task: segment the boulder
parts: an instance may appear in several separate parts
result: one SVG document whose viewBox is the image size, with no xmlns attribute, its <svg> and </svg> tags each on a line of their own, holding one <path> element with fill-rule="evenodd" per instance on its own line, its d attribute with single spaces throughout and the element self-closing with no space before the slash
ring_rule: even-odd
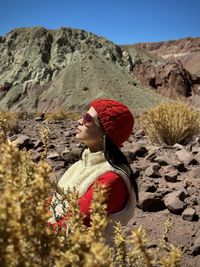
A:
<svg viewBox="0 0 200 267">
<path fill-rule="evenodd" d="M 182 216 L 183 220 L 192 221 L 194 218 L 196 213 L 195 209 L 191 208 L 187 208 L 183 211 Z"/>
<path fill-rule="evenodd" d="M 178 164 L 178 163 L 175 159 L 175 158 L 170 155 L 160 155 L 162 156 L 158 156 L 153 160 L 156 162 L 157 162 L 161 165 L 168 165 L 177 166 Z"/>
<path fill-rule="evenodd" d="M 55 161 L 59 160 L 60 156 L 59 153 L 55 152 L 49 152 L 47 156 L 47 159 L 54 160 Z"/>
<path fill-rule="evenodd" d="M 76 161 L 80 159 L 81 151 L 82 151 L 81 149 L 77 149 L 77 148 L 72 150 L 68 150 L 67 148 L 65 149 L 61 152 L 61 156 L 62 158 L 66 163 L 67 164 L 72 164 L 76 162 Z"/>
<path fill-rule="evenodd" d="M 36 149 L 43 146 L 43 142 L 41 140 L 37 140 L 33 142 L 34 146 L 35 150 Z"/>
<path fill-rule="evenodd" d="M 184 149 L 183 149 L 181 150 L 180 150 L 176 152 L 175 153 L 175 154 L 177 157 L 179 161 L 183 162 L 185 166 L 187 166 L 193 162 L 194 161 L 194 157 L 191 153 Z"/>
<path fill-rule="evenodd" d="M 17 139 L 13 141 L 19 148 L 19 149 L 28 148 L 30 140 L 30 137 L 26 135 L 22 134 L 19 134 L 17 137 Z"/>
<path fill-rule="evenodd" d="M 140 186 L 139 191 L 142 192 L 150 192 L 154 193 L 156 190 L 156 186 L 154 184 L 146 182 L 145 182 Z"/>
<path fill-rule="evenodd" d="M 152 212 L 159 211 L 165 209 L 165 206 L 163 201 L 161 195 L 157 194 L 158 193 L 142 192 L 140 195 L 140 201 L 139 206 L 142 210 L 143 211 L 148 211 Z"/>
<path fill-rule="evenodd" d="M 164 177 L 167 182 L 176 182 L 177 180 L 178 171 L 176 170 L 169 172 L 165 174 L 164 173 Z"/>
<path fill-rule="evenodd" d="M 181 214 L 182 212 L 186 207 L 186 203 L 184 201 L 186 194 L 185 190 L 179 190 L 168 194 L 165 196 L 164 197 L 164 203 L 165 205 L 170 211 L 171 212 L 175 214 Z"/>
<path fill-rule="evenodd" d="M 156 89 L 160 93 L 166 96 L 171 98 L 176 99 L 180 97 L 188 97 L 191 95 L 191 91 L 193 80 L 191 74 L 185 69 L 180 61 L 171 59 L 167 62 L 164 62 L 160 64 L 153 64 L 150 62 L 145 62 L 143 63 L 139 62 L 134 66 L 133 71 L 133 75 L 140 80 L 143 85 Z"/>
<path fill-rule="evenodd" d="M 198 237 L 194 240 L 194 243 L 192 247 L 191 248 L 192 254 L 195 256 L 200 255 L 200 236 Z"/>
<path fill-rule="evenodd" d="M 161 177 L 160 172 L 159 174 L 160 165 L 158 164 L 154 164 L 150 166 L 145 170 L 144 175 L 148 177 L 158 178 Z"/>
<path fill-rule="evenodd" d="M 64 134 L 65 137 L 71 137 L 72 136 L 72 132 L 70 131 L 65 131 Z"/>
<path fill-rule="evenodd" d="M 167 166 L 162 166 L 162 168 L 160 170 L 160 174 L 164 177 L 167 182 L 175 182 L 177 181 L 178 171 L 174 166 L 169 165 Z"/>
<path fill-rule="evenodd" d="M 130 145 L 128 146 L 122 147 L 122 151 L 127 158 L 129 162 L 131 162 L 137 158 L 138 157 L 143 157 L 147 152 L 147 148 L 140 144 L 136 143 L 135 144 L 131 144 L 131 147 Z"/>
</svg>

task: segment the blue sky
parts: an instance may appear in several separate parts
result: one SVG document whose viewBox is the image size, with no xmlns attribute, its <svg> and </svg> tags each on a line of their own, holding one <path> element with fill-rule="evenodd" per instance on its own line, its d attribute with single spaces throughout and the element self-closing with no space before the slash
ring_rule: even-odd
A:
<svg viewBox="0 0 200 267">
<path fill-rule="evenodd" d="M 107 38 L 117 44 L 131 44 L 141 42 L 151 42 L 176 39 L 187 37 L 200 37 L 200 0 L 122 0 L 47 0 L 0 0 L 0 36 L 4 35 L 11 30 L 18 27 L 26 27 L 43 26 L 48 29 L 56 29 L 62 27 L 68 27 L 82 29 L 86 30 Z"/>
</svg>

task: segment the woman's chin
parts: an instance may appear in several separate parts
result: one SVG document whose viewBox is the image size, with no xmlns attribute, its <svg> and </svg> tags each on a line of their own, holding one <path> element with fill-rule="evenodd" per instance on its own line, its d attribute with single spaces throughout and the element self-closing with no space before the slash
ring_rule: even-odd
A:
<svg viewBox="0 0 200 267">
<path fill-rule="evenodd" d="M 76 133 L 75 138 L 80 141 L 82 140 L 81 135 L 80 133 Z"/>
<path fill-rule="evenodd" d="M 79 133 L 76 133 L 75 138 L 77 139 L 81 138 L 79 136 Z"/>
</svg>

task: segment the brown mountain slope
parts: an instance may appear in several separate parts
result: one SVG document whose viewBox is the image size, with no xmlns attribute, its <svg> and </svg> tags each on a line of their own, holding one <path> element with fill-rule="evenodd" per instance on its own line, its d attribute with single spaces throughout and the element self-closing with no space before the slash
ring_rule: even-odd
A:
<svg viewBox="0 0 200 267">
<path fill-rule="evenodd" d="M 0 107 L 4 109 L 38 111 L 44 111 L 56 109 L 62 107 L 70 109 L 78 109 L 88 104 L 93 98 L 100 97 L 111 97 L 130 104 L 131 107 L 138 108 L 148 107 L 166 99 L 152 90 L 144 89 L 136 79 L 130 74 L 133 64 L 131 56 L 121 48 L 106 39 L 85 31 L 67 28 L 62 28 L 58 30 L 47 30 L 41 27 L 35 28 L 24 28 L 16 29 L 10 32 L 5 37 L 0 37 Z"/>
<path fill-rule="evenodd" d="M 200 38 L 185 38 L 183 39 L 175 40 L 163 42 L 153 43 L 146 43 L 136 44 L 136 47 L 145 49 L 147 51 L 154 55 L 161 57 L 165 59 L 175 58 L 180 60 L 185 68 L 190 72 L 193 74 L 200 74 Z"/>
<path fill-rule="evenodd" d="M 143 85 L 155 89 L 157 92 L 174 99 L 180 99 L 188 101 L 194 105 L 200 107 L 200 38 L 187 38 L 179 40 L 155 43 L 144 43 L 133 45 L 122 46 L 131 56 L 135 56 L 132 72 L 133 76 L 140 80 Z"/>
</svg>

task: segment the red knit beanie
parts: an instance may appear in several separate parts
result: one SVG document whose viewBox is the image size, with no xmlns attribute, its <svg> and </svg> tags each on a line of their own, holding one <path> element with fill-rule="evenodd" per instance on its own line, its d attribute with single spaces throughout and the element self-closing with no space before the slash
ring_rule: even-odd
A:
<svg viewBox="0 0 200 267">
<path fill-rule="evenodd" d="M 92 101 L 90 105 L 95 109 L 106 134 L 116 146 L 120 147 L 122 143 L 128 139 L 133 129 L 134 121 L 133 115 L 130 111 L 127 106 L 118 101 L 110 99 L 97 99 Z"/>
</svg>

